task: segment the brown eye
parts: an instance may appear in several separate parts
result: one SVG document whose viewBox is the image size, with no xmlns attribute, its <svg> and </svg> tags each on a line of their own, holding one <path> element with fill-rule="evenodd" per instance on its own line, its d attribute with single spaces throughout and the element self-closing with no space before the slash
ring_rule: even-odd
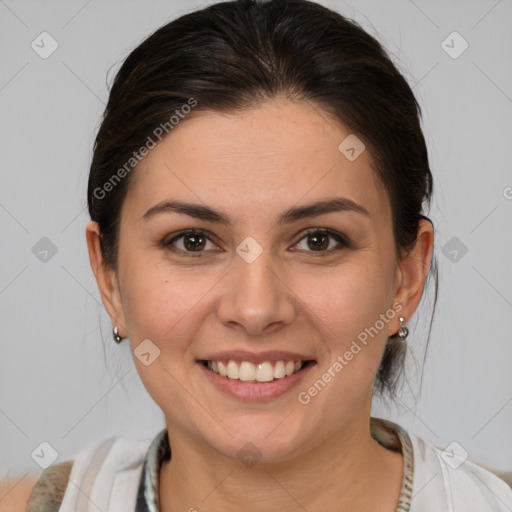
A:
<svg viewBox="0 0 512 512">
<path fill-rule="evenodd" d="M 312 233 L 307 236 L 308 243 L 308 247 L 312 248 L 314 250 L 320 250 L 327 249 L 330 242 L 329 237 L 331 236 L 320 233 Z"/>
<path fill-rule="evenodd" d="M 344 236 L 334 231 L 319 228 L 308 231 L 297 243 L 296 248 L 304 240 L 306 240 L 307 249 L 304 249 L 308 252 L 325 252 L 330 253 L 339 250 L 344 247 L 349 247 L 349 244 Z M 338 245 L 330 246 L 332 240 L 338 241 Z"/>
<path fill-rule="evenodd" d="M 185 252 L 199 253 L 203 252 L 208 242 L 209 242 L 215 247 L 216 247 L 210 239 L 202 230 L 190 230 L 181 233 L 170 240 L 163 243 L 164 247 L 174 250 Z M 181 247 L 177 246 L 176 243 L 181 240 Z"/>
<path fill-rule="evenodd" d="M 199 234 L 188 234 L 183 236 L 183 240 L 186 250 L 197 251 L 203 250 L 206 243 L 206 239 L 203 235 Z"/>
</svg>

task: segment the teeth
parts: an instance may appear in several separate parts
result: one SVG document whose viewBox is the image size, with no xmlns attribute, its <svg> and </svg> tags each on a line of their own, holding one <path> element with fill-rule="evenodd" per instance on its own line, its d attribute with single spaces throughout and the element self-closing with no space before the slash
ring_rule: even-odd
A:
<svg viewBox="0 0 512 512">
<path fill-rule="evenodd" d="M 227 371 L 226 367 L 223 362 L 219 361 L 218 364 L 218 372 L 221 376 L 226 377 L 227 375 Z M 208 363 L 211 370 L 215 372 L 215 369 L 212 361 L 209 361 Z"/>
<path fill-rule="evenodd" d="M 286 376 L 286 374 L 285 365 L 283 361 L 277 361 L 274 367 L 274 377 L 277 378 L 281 378 L 285 376 Z"/>
<path fill-rule="evenodd" d="M 249 382 L 268 382 L 288 376 L 300 370 L 305 362 L 301 361 L 277 361 L 274 366 L 268 361 L 263 362 L 256 365 L 248 361 L 244 361 L 239 364 L 233 360 L 229 360 L 226 365 L 223 361 L 208 361 L 207 366 L 210 370 L 225 377 L 235 380 L 239 380 Z"/>
</svg>

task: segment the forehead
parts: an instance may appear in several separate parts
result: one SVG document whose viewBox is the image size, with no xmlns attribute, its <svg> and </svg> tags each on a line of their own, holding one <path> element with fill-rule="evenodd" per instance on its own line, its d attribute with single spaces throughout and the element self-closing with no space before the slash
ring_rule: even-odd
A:
<svg viewBox="0 0 512 512">
<path fill-rule="evenodd" d="M 348 128 L 330 117 L 316 105 L 279 98 L 246 110 L 228 113 L 215 111 L 197 111 L 185 118 L 144 158 L 135 171 L 126 200 L 138 211 L 170 198 L 206 203 L 220 210 L 246 212 L 259 215 L 271 215 L 273 205 L 291 205 L 311 202 L 317 199 L 343 196 L 361 204 L 375 216 L 384 216 L 389 208 L 387 195 L 374 170 L 374 163 L 369 151 L 365 150 L 355 159 L 349 159 L 338 147 L 346 140 L 359 144 Z"/>
</svg>

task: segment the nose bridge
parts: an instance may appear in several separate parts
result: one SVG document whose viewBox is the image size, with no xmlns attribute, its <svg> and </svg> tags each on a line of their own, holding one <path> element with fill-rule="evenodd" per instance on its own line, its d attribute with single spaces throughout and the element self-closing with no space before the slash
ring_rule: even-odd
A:
<svg viewBox="0 0 512 512">
<path fill-rule="evenodd" d="M 271 289 L 275 287 L 275 274 L 271 269 L 276 264 L 272 260 L 271 250 L 267 247 L 263 248 L 254 238 L 250 237 L 238 246 L 237 251 L 239 258 L 236 262 L 235 266 L 235 270 L 237 274 L 238 281 L 244 288 L 240 287 L 240 292 L 252 295 L 268 294 L 272 293 Z M 269 295 L 268 299 L 272 298 Z"/>
<path fill-rule="evenodd" d="M 228 280 L 228 289 L 224 295 L 219 310 L 221 320 L 226 323 L 235 322 L 244 326 L 248 332 L 257 333 L 263 331 L 269 324 L 290 322 L 294 314 L 293 298 L 292 294 L 279 276 L 279 271 L 270 248 L 260 243 L 254 238 L 249 236 L 242 241 L 237 247 L 233 267 Z"/>
</svg>

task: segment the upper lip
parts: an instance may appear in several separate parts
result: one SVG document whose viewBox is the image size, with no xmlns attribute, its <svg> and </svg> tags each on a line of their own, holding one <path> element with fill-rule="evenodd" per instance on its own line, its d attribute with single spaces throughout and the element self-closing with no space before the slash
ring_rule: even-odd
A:
<svg viewBox="0 0 512 512">
<path fill-rule="evenodd" d="M 271 362 L 282 361 L 307 361 L 314 360 L 314 358 L 294 352 L 284 351 L 266 351 L 257 353 L 237 350 L 239 351 L 227 351 L 217 352 L 197 359 L 200 361 L 227 361 L 231 360 L 239 362 L 246 361 L 255 364 L 267 361 Z"/>
</svg>

